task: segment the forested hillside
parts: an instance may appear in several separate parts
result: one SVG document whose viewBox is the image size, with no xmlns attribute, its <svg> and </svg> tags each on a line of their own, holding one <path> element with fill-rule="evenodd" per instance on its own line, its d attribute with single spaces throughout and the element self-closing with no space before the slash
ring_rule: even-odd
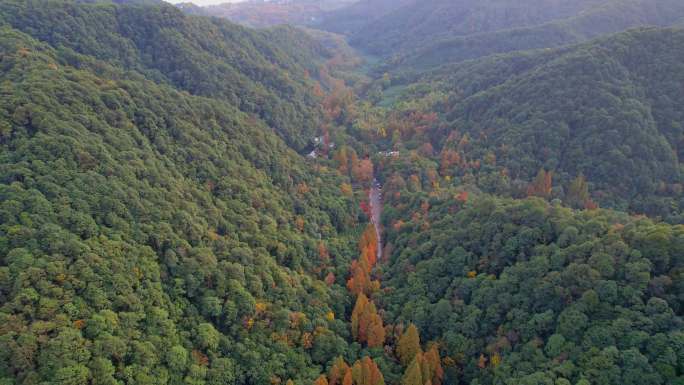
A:
<svg viewBox="0 0 684 385">
<path fill-rule="evenodd" d="M 306 34 L 289 27 L 265 31 L 252 31 L 220 20 L 186 16 L 169 5 L 157 7 L 96 5 L 86 6 L 71 2 L 30 2 L 18 0 L 0 2 L 0 17 L 5 23 L 61 50 L 67 55 L 71 52 L 87 55 L 129 70 L 134 70 L 158 82 L 164 82 L 193 94 L 223 99 L 245 112 L 256 114 L 263 119 L 291 145 L 299 149 L 304 148 L 317 129 L 317 105 L 305 80 L 307 71 L 314 73 L 317 66 L 313 59 L 326 54 Z"/>
<path fill-rule="evenodd" d="M 282 124 L 281 136 L 303 139 L 308 129 L 296 124 L 317 115 L 306 78 L 289 79 L 305 70 L 298 65 L 303 60 L 272 46 L 267 34 L 249 31 L 228 24 L 185 17 L 172 7 L 140 8 L 55 2 L 46 3 L 2 2 L 0 13 L 5 21 L 0 30 L 0 81 L 3 96 L 0 111 L 0 377 L 2 384 L 264 384 L 282 380 L 312 381 L 326 364 L 346 349 L 346 326 L 333 315 L 346 313 L 347 298 L 343 274 L 356 249 L 357 206 L 339 190 L 346 178 L 309 164 L 268 127 L 272 121 Z M 190 31 L 222 34 L 222 39 L 192 41 Z M 247 112 L 249 106 L 284 115 L 262 119 Z M 280 33 L 277 41 L 301 44 Z M 255 104 L 266 96 L 272 103 Z M 210 60 L 230 52 L 229 58 Z"/>
<path fill-rule="evenodd" d="M 389 230 L 388 247 L 393 251 L 383 268 L 384 292 L 376 297 L 385 312 L 386 321 L 417 325 L 423 341 L 437 340 L 445 363 L 445 384 L 681 384 L 684 379 L 684 341 L 682 313 L 684 258 L 684 226 L 673 227 L 602 210 L 576 212 L 538 200 L 515 201 L 483 197 L 454 199 L 449 191 L 419 191 L 409 187 L 385 192 L 390 196 L 401 193 L 401 198 L 388 201 L 395 209 L 384 218 Z"/>
<path fill-rule="evenodd" d="M 590 196 L 601 206 L 661 217 L 677 223 L 682 222 L 682 146 L 684 142 L 682 92 L 684 32 L 680 29 L 642 29 L 616 35 L 581 45 L 554 50 L 524 52 L 448 66 L 415 78 L 396 79 L 393 86 L 380 94 L 380 107 L 371 110 L 372 116 L 391 116 L 384 128 L 387 143 L 398 149 L 415 150 L 438 163 L 434 168 L 455 178 L 475 178 L 479 187 L 488 192 L 516 197 L 541 194 L 528 191 L 528 183 L 547 174 L 548 184 L 543 195 L 550 199 L 577 200 L 569 196 L 573 181 L 586 181 Z M 401 124 L 407 116 L 432 116 L 419 131 Z M 388 108 L 382 107 L 383 103 L 394 103 Z"/>
<path fill-rule="evenodd" d="M 370 154 L 384 192 L 384 257 L 376 262 L 358 262 L 362 269 L 352 268 L 350 284 L 370 314 L 378 313 L 385 328 L 385 355 L 375 357 L 388 384 L 680 384 L 684 378 L 682 339 L 683 259 L 681 132 L 680 99 L 684 36 L 683 30 L 645 28 L 606 37 L 588 43 L 552 50 L 528 51 L 470 61 L 407 77 L 382 76 L 364 88 L 364 99 L 343 112 L 338 122 L 359 142 L 351 142 L 357 150 Z M 348 172 L 348 160 L 357 153 L 343 147 L 332 155 L 342 173 Z"/>
<path fill-rule="evenodd" d="M 495 153 L 500 163 L 505 165 L 512 175 L 526 175 L 530 180 L 538 168 L 553 170 L 561 183 L 569 183 L 576 175 L 584 175 L 603 204 L 644 213 L 669 215 L 673 209 L 680 213 L 683 207 L 682 196 L 683 122 L 682 88 L 677 85 L 683 83 L 684 30 L 642 30 L 623 34 L 565 51 L 533 55 L 528 68 L 520 56 L 486 62 L 485 66 L 498 62 L 492 67 L 477 67 L 456 81 L 463 92 L 463 101 L 453 100 L 453 109 L 446 113 L 453 126 L 476 137 L 486 134 L 483 144 Z M 526 101 L 511 105 L 512 100 Z M 660 200 L 654 196 L 671 197 Z M 450 75 L 460 76 L 455 70 Z M 485 76 L 475 78 L 476 73 Z"/>
<path fill-rule="evenodd" d="M 383 261 L 373 272 L 382 285 L 371 297 L 383 312 L 383 322 L 403 330 L 394 353 L 407 369 L 397 382 L 406 385 L 423 383 L 413 370 L 424 350 L 436 346 L 442 359 L 443 384 L 680 384 L 684 379 L 682 332 L 684 229 L 682 225 L 681 105 L 681 85 L 684 33 L 681 29 L 640 29 L 561 49 L 525 52 L 466 62 L 423 74 L 420 80 L 384 77 L 369 87 L 369 100 L 353 127 L 358 136 L 379 146 L 374 162 L 383 183 L 385 244 Z M 407 345 L 413 346 L 415 361 L 401 359 Z M 605 211 L 597 206 L 620 207 L 623 211 Z M 657 220 L 623 212 L 647 213 Z M 678 226 L 659 222 L 662 217 Z"/>
</svg>

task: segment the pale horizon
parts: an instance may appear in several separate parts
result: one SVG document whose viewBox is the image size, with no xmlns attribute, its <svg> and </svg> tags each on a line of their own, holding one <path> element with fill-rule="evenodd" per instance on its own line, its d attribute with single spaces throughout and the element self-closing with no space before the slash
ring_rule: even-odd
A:
<svg viewBox="0 0 684 385">
<path fill-rule="evenodd" d="M 245 1 L 243 0 L 189 0 L 191 1 L 183 0 L 165 0 L 173 4 L 184 3 L 189 3 L 187 2 L 193 3 L 200 6 L 214 5 L 226 3 L 235 3 Z"/>
</svg>

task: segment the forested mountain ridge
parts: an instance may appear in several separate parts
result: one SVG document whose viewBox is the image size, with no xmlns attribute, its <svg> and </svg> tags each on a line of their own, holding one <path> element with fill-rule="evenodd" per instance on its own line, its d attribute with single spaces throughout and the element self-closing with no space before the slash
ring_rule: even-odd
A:
<svg viewBox="0 0 684 385">
<path fill-rule="evenodd" d="M 268 122 L 289 144 L 298 149 L 304 148 L 316 130 L 320 113 L 305 81 L 307 72 L 316 73 L 317 66 L 316 59 L 326 55 L 325 51 L 303 33 L 290 27 L 261 31 L 252 31 L 220 20 L 187 16 L 172 6 L 117 6 L 109 4 L 80 4 L 68 1 L 34 2 L 11 0 L 0 3 L 0 20 L 38 39 L 60 48 L 91 56 L 139 72 L 152 79 L 169 83 L 192 94 L 222 98 L 237 106 L 243 111 L 257 114 Z"/>
<path fill-rule="evenodd" d="M 541 48 L 547 48 L 578 43 L 600 35 L 618 32 L 641 26 L 665 26 L 676 25 L 684 12 L 684 4 L 678 1 L 666 0 L 644 0 L 640 1 L 613 2 L 586 10 L 574 16 L 534 26 L 510 29 L 486 33 L 477 33 L 455 38 L 435 39 L 438 41 L 416 49 L 410 49 L 391 60 L 388 69 L 409 68 L 425 68 L 482 57 L 498 53 Z"/>
<path fill-rule="evenodd" d="M 323 16 L 319 26 L 329 31 L 342 34 L 351 35 L 365 26 L 382 17 L 389 14 L 405 5 L 411 4 L 414 0 L 362 0 L 354 3 L 346 7 L 330 12 Z"/>
<path fill-rule="evenodd" d="M 504 1 L 440 0 L 389 2 L 369 0 L 360 2 L 332 13 L 321 21 L 320 27 L 349 36 L 351 44 L 362 51 L 389 59 L 383 69 L 398 70 L 406 67 L 422 69 L 447 63 L 477 58 L 493 54 L 521 50 L 554 47 L 581 42 L 603 34 L 619 32 L 630 28 L 642 26 L 672 26 L 684 16 L 684 4 L 675 0 L 592 0 L 570 1 L 544 0 Z"/>
<path fill-rule="evenodd" d="M 569 2 L 552 0 L 498 1 L 448 0 L 431 0 L 427 1 L 414 1 L 375 20 L 352 34 L 352 42 L 362 48 L 378 54 L 389 54 L 417 46 L 447 37 L 461 36 L 530 26 L 575 15 L 600 4 L 604 0 L 581 0 Z"/>
<path fill-rule="evenodd" d="M 354 2 L 354 0 L 289 0 L 285 1 L 273 0 L 247 0 L 247 1 L 206 6 L 200 8 L 201 13 L 205 15 L 225 18 L 233 22 L 257 28 L 269 27 L 283 24 L 298 25 L 308 25 L 318 23 L 321 17 L 332 10 L 344 7 Z"/>
</svg>

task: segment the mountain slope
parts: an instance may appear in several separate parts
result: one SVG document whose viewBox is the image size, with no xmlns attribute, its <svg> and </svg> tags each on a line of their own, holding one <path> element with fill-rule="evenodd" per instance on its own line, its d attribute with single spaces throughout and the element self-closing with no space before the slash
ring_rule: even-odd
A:
<svg viewBox="0 0 684 385">
<path fill-rule="evenodd" d="M 316 59 L 327 54 L 303 33 L 286 27 L 276 30 L 253 32 L 226 22 L 187 16 L 169 5 L 153 7 L 103 5 L 80 5 L 67 1 L 40 3 L 10 0 L 0 3 L 0 14 L 4 22 L 54 46 L 87 55 L 119 65 L 126 69 L 138 71 L 155 80 L 168 83 L 196 95 L 222 98 L 246 112 L 256 114 L 267 121 L 288 143 L 301 150 L 314 134 L 318 124 L 316 103 L 312 98 L 305 80 L 307 70 L 314 74 L 317 67 Z"/>
<path fill-rule="evenodd" d="M 131 41 L 150 41 L 161 30 L 165 36 L 182 35 L 183 30 L 166 17 L 172 15 L 208 31 L 233 28 L 248 41 L 261 41 L 263 35 L 227 25 L 219 28 L 209 20 L 183 19 L 171 8 L 134 8 L 53 3 L 48 15 L 58 12 L 62 18 L 41 20 L 34 14 L 25 30 L 45 39 L 44 43 L 7 25 L 0 27 L 0 81 L 3 97 L 0 103 L 0 370 L 1 383 L 101 384 L 264 383 L 280 380 L 312 381 L 324 365 L 346 349 L 344 323 L 329 315 L 345 313 L 348 302 L 344 286 L 320 281 L 330 272 L 342 277 L 355 251 L 354 226 L 357 211 L 349 198 L 342 196 L 338 186 L 345 180 L 330 171 L 316 170 L 268 128 L 266 121 L 238 109 L 243 104 L 225 99 L 223 89 L 217 89 L 215 98 L 189 94 L 195 83 L 175 83 L 165 76 L 161 64 L 155 78 L 150 63 L 162 63 L 173 58 L 137 56 Z M 103 25 L 104 30 L 72 29 L 99 20 L 110 20 L 116 14 L 149 22 L 138 26 L 153 35 L 139 31 L 128 40 L 111 31 L 125 28 L 125 24 Z M 3 2 L 1 16 L 16 23 L 11 3 Z M 182 53 L 179 62 L 192 56 L 183 46 L 157 55 Z M 230 85 L 237 98 L 256 94 Z M 280 91 L 265 87 L 257 92 L 275 95 Z M 263 65 L 274 71 L 275 58 Z M 163 28 L 150 21 L 172 23 Z M 216 68 L 232 68 L 228 61 Z M 315 329 L 317 338 L 308 346 Z M 211 56 L 211 45 L 203 57 Z"/>
<path fill-rule="evenodd" d="M 488 161 L 490 165 L 479 170 L 459 166 L 451 170 L 458 175 L 500 173 L 490 175 L 489 188 L 495 185 L 518 196 L 526 192 L 518 186 L 534 179 L 541 168 L 554 173 L 555 197 L 563 198 L 571 180 L 584 174 L 601 205 L 676 219 L 681 211 L 683 121 L 682 88 L 684 33 L 681 29 L 642 29 L 616 35 L 580 45 L 554 50 L 534 51 L 482 59 L 445 67 L 427 74 L 412 89 L 432 90 L 446 99 L 435 107 L 443 112 L 444 121 L 438 130 L 421 139 L 430 141 L 440 151 L 460 151 L 460 159 Z M 413 99 L 417 96 L 409 92 L 403 100 Z"/>
<path fill-rule="evenodd" d="M 679 384 L 684 380 L 682 318 L 684 288 L 682 284 L 684 226 L 670 226 L 601 210 L 576 212 L 538 200 L 504 200 L 491 197 L 472 197 L 467 203 L 453 199 L 448 192 L 412 192 L 402 188 L 401 198 L 387 203 L 395 208 L 385 217 L 390 255 L 381 269 L 385 279 L 383 295 L 378 297 L 390 323 L 418 325 L 422 339 L 438 341 L 446 365 L 444 383 L 455 384 Z M 396 190 L 386 189 L 387 196 L 393 196 Z"/>
</svg>

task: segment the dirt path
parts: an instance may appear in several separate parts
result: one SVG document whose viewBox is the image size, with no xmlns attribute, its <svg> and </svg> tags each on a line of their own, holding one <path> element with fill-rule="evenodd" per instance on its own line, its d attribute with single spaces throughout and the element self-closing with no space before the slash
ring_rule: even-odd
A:
<svg viewBox="0 0 684 385">
<path fill-rule="evenodd" d="M 377 259 L 379 262 L 382 258 L 383 249 L 382 234 L 382 226 L 381 222 L 382 214 L 382 188 L 379 182 L 375 178 L 369 193 L 369 200 L 371 211 L 371 220 L 374 225 L 376 233 L 378 249 L 377 252 Z"/>
</svg>

